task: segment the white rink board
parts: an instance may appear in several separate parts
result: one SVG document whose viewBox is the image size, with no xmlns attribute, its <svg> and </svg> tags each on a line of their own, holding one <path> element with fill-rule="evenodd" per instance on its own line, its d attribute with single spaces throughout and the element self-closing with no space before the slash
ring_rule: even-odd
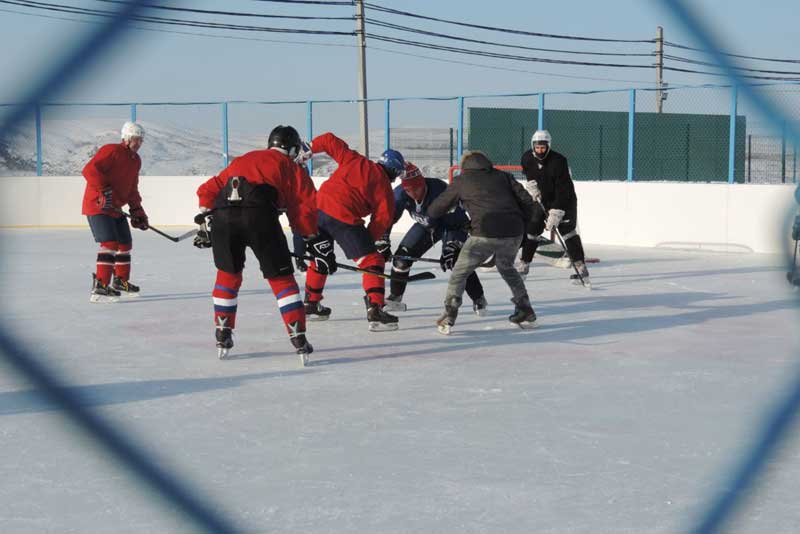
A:
<svg viewBox="0 0 800 534">
<path fill-rule="evenodd" d="M 576 182 L 580 230 L 584 243 L 650 247 L 667 246 L 738 252 L 782 253 L 788 246 L 787 216 L 796 208 L 793 185 L 709 184 L 689 184 L 638 182 Z M 36 226 L 86 226 L 86 221 L 80 212 L 85 180 L 81 177 L 52 177 L 14 177 L 0 179 L 0 227 Z M 154 226 L 190 225 L 197 210 L 196 188 L 208 177 L 171 176 L 167 177 L 144 176 L 139 180 L 143 204 Z M 413 222 L 405 213 L 394 230 L 404 232 Z M 317 188 L 326 178 L 314 178 Z"/>
</svg>

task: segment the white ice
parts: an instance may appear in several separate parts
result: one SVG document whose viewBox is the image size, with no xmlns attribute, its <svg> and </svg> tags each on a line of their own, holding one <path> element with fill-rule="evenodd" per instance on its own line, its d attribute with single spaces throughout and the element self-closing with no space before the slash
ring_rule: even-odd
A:
<svg viewBox="0 0 800 534">
<path fill-rule="evenodd" d="M 368 333 L 359 275 L 341 271 L 330 278 L 323 302 L 334 309 L 330 322 L 309 324 L 312 366 L 300 369 L 281 322 L 275 301 L 250 255 L 245 272 L 231 361 L 218 361 L 214 347 L 210 291 L 215 277 L 210 252 L 144 232 L 135 232 L 132 281 L 141 285 L 143 297 L 107 306 L 88 303 L 96 247 L 87 229 L 1 230 L 0 288 L 4 326 L 24 339 L 99 415 L 122 426 L 163 467 L 175 472 L 246 531 L 290 533 L 668 533 L 686 531 L 758 433 L 764 417 L 798 366 L 800 296 L 785 281 L 785 257 L 693 251 L 589 246 L 586 252 L 602 261 L 589 266 L 595 289 L 590 292 L 570 284 L 568 272 L 537 261 L 527 283 L 541 326 L 526 332 L 507 323 L 510 294 L 497 273 L 481 273 L 491 310 L 487 318 L 473 316 L 468 297 L 451 337 L 440 336 L 434 326 L 448 281 L 436 265 L 416 263 L 414 271 L 437 270 L 437 280 L 409 285 L 398 332 Z M 130 475 L 44 401 L 5 362 L 0 365 L 0 533 L 194 532 L 197 528 Z M 731 533 L 788 533 L 800 526 L 800 439 L 794 434 L 770 466 L 745 510 L 735 517 Z"/>
</svg>

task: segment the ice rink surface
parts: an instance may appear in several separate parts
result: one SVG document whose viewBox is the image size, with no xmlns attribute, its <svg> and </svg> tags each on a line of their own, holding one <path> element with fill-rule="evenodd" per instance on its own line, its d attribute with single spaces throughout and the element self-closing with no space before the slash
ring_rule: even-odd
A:
<svg viewBox="0 0 800 534">
<path fill-rule="evenodd" d="M 474 317 L 468 297 L 451 337 L 437 334 L 434 324 L 442 305 L 447 279 L 434 264 L 416 264 L 414 271 L 435 270 L 438 279 L 409 285 L 398 332 L 368 333 L 359 274 L 341 271 L 330 278 L 324 303 L 334 309 L 331 321 L 309 324 L 312 366 L 299 368 L 274 300 L 251 255 L 246 266 L 231 360 L 218 361 L 214 345 L 210 293 L 215 275 L 210 251 L 192 248 L 191 240 L 175 244 L 150 232 L 134 232 L 132 281 L 142 286 L 142 297 L 104 306 L 87 302 L 96 251 L 88 229 L 44 230 L 0 230 L 3 323 L 39 353 L 100 416 L 120 425 L 165 468 L 176 472 L 247 531 L 293 533 L 673 533 L 687 530 L 760 430 L 763 418 L 799 365 L 800 295 L 786 283 L 784 256 L 590 246 L 593 292 L 569 284 L 569 272 L 537 261 L 526 283 L 541 325 L 525 332 L 508 323 L 510 293 L 497 273 L 480 273 L 491 309 L 487 318 Z M 91 533 L 194 532 L 196 527 L 173 513 L 74 427 L 3 363 L 0 378 L 0 533 Z M 793 533 L 800 524 L 800 437 L 795 433 L 772 462 L 755 494 L 730 527 L 736 533 Z"/>
</svg>

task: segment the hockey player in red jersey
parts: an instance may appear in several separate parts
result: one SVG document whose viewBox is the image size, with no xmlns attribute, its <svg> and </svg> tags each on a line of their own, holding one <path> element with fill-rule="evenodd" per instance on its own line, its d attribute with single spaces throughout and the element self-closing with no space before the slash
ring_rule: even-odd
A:
<svg viewBox="0 0 800 534">
<path fill-rule="evenodd" d="M 236 320 L 238 292 L 242 282 L 246 246 L 250 247 L 259 262 L 261 270 L 275 296 L 291 341 L 304 366 L 313 348 L 306 338 L 306 315 L 292 265 L 291 257 L 279 216 L 285 210 L 293 230 L 312 242 L 318 241 L 314 185 L 305 168 L 293 161 L 304 144 L 292 126 L 276 126 L 269 135 L 268 149 L 249 152 L 239 157 L 221 172 L 201 185 L 197 191 L 201 213 L 194 219 L 200 226 L 194 245 L 200 248 L 212 247 L 217 274 L 213 292 L 215 332 L 219 357 L 224 359 L 233 345 L 232 334 Z"/>
<path fill-rule="evenodd" d="M 82 203 L 82 213 L 86 215 L 94 238 L 100 247 L 98 253 L 90 298 L 90 302 L 115 302 L 121 295 L 138 296 L 139 287 L 130 282 L 132 238 L 128 222 L 120 209 L 127 204 L 130 208 L 130 226 L 143 230 L 148 229 L 148 218 L 143 208 L 138 186 L 141 159 L 137 153 L 144 139 L 144 129 L 137 123 L 125 122 L 121 130 L 121 143 L 103 145 L 84 167 L 83 174 L 87 182 Z"/>
<path fill-rule="evenodd" d="M 355 261 L 359 268 L 383 274 L 385 263 L 390 256 L 390 244 L 380 239 L 393 222 L 394 206 L 392 182 L 404 173 L 405 163 L 402 154 L 394 150 L 386 150 L 376 163 L 353 150 L 342 140 L 331 133 L 325 133 L 311 140 L 311 150 L 314 154 L 324 152 L 337 162 L 338 168 L 321 186 L 317 194 L 318 220 L 320 235 L 338 243 L 347 258 Z M 326 320 L 332 311 L 321 304 L 326 277 L 335 271 L 335 259 L 333 247 L 322 250 L 315 243 L 308 243 L 308 252 L 315 257 L 306 274 L 305 308 L 310 320 Z M 385 291 L 384 278 L 366 272 L 362 279 L 370 331 L 397 330 L 398 318 L 383 311 Z M 365 227 L 363 219 L 370 215 L 370 223 Z"/>
</svg>

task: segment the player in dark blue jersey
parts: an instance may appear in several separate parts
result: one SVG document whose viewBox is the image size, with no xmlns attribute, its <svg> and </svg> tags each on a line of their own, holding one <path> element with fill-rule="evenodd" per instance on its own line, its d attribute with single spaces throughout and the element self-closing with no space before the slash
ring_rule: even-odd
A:
<svg viewBox="0 0 800 534">
<path fill-rule="evenodd" d="M 403 238 L 394 255 L 391 275 L 396 278 L 407 278 L 414 261 L 403 257 L 422 257 L 437 241 L 442 241 L 441 267 L 444 271 L 451 270 L 468 235 L 469 218 L 463 208 L 459 207 L 437 219 L 432 219 L 427 216 L 427 209 L 431 202 L 447 188 L 447 183 L 439 179 L 425 178 L 417 167 L 407 161 L 405 175 L 400 185 L 394 188 L 395 208 L 394 225 L 406 210 L 415 222 Z M 466 292 L 473 301 L 473 309 L 477 315 L 482 316 L 487 313 L 487 302 L 484 295 L 484 290 L 476 273 L 471 273 L 466 282 Z M 407 282 L 393 279 L 390 284 L 390 294 L 386 299 L 384 311 L 404 311 L 408 308 L 402 301 Z M 379 250 L 388 256 L 391 250 L 391 245 L 389 241 L 390 228 L 384 236 Z"/>
</svg>

